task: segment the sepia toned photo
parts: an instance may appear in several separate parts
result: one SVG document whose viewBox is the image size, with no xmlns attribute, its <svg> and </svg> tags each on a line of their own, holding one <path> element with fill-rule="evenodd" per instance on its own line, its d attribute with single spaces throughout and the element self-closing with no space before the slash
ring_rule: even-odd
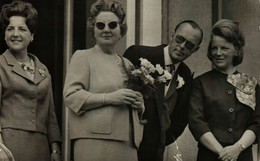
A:
<svg viewBox="0 0 260 161">
<path fill-rule="evenodd" d="M 0 7 L 0 53 L 0 161 L 171 161 L 260 161 L 260 58 L 259 54 L 260 48 L 260 0 L 62 0 L 0 0 Z"/>
</svg>

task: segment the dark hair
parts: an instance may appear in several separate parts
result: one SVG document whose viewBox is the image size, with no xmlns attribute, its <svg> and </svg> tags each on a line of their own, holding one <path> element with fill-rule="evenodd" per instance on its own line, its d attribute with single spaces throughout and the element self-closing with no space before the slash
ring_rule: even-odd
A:
<svg viewBox="0 0 260 161">
<path fill-rule="evenodd" d="M 3 5 L 2 8 L 0 15 L 0 21 L 3 32 L 9 24 L 9 18 L 13 16 L 21 16 L 26 18 L 26 24 L 28 27 L 31 33 L 35 33 L 36 31 L 37 23 L 38 25 L 37 19 L 38 15 L 37 11 L 30 3 L 17 0 L 15 1 L 11 2 L 13 3 Z"/>
<path fill-rule="evenodd" d="M 200 41 L 199 41 L 198 45 L 200 45 L 202 41 L 203 37 L 203 32 L 199 25 L 194 21 L 192 20 L 185 20 L 181 22 L 176 26 L 174 31 L 176 32 L 177 30 L 181 25 L 186 23 L 191 25 L 194 29 L 198 29 L 200 31 L 201 35 Z"/>
<path fill-rule="evenodd" d="M 121 32 L 121 36 L 124 36 L 126 33 L 127 29 L 127 25 L 125 21 L 125 13 L 123 8 L 121 5 L 121 3 L 114 0 L 98 0 L 93 4 L 92 5 L 90 11 L 91 16 L 87 19 L 87 27 L 90 32 L 94 33 L 95 22 L 95 18 L 100 12 L 105 11 L 110 11 L 114 13 L 119 19 L 119 24 Z"/>
<path fill-rule="evenodd" d="M 236 66 L 242 63 L 243 59 L 243 47 L 245 44 L 245 40 L 244 36 L 242 32 L 239 28 L 239 24 L 238 22 L 226 19 L 222 19 L 215 23 L 215 24 L 212 29 L 211 34 L 210 42 L 208 47 L 208 51 L 207 55 L 210 60 L 212 61 L 211 54 L 211 50 L 212 40 L 213 36 L 219 36 L 223 38 L 227 41 L 233 44 L 236 50 L 237 48 L 239 55 L 233 57 L 233 65 Z"/>
</svg>

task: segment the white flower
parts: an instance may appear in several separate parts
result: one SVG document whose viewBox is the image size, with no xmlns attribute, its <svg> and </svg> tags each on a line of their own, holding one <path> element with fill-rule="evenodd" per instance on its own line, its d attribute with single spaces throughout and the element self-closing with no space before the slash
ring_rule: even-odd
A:
<svg viewBox="0 0 260 161">
<path fill-rule="evenodd" d="M 165 70 L 163 75 L 162 75 L 158 77 L 158 81 L 160 82 L 167 83 L 165 82 L 172 79 L 172 75 L 166 70 Z"/>
<path fill-rule="evenodd" d="M 154 73 L 156 70 L 154 66 L 153 65 L 148 67 L 150 68 L 148 69 L 149 73 Z"/>
<path fill-rule="evenodd" d="M 148 67 L 151 65 L 151 61 L 150 63 L 147 59 L 142 58 L 138 59 L 141 61 L 141 66 Z"/>
<path fill-rule="evenodd" d="M 146 80 L 145 78 L 144 83 L 147 84 L 152 84 L 153 86 L 154 82 L 154 78 L 150 75 L 145 75 Z"/>
<path fill-rule="evenodd" d="M 163 74 L 163 70 L 164 71 L 162 67 L 158 64 L 156 64 L 156 68 L 155 68 L 160 75 Z"/>
<path fill-rule="evenodd" d="M 164 71 L 164 75 L 166 78 L 168 80 L 172 79 L 172 74 L 170 73 L 166 70 Z"/>
<path fill-rule="evenodd" d="M 139 70 L 141 69 L 136 69 L 132 71 L 131 74 L 135 75 L 143 73 Z"/>
<path fill-rule="evenodd" d="M 141 62 L 140 66 L 141 64 L 141 68 L 145 68 L 142 70 L 145 71 L 146 74 L 153 73 L 156 71 L 155 67 L 154 66 L 151 62 L 146 59 L 142 58 L 139 59 Z"/>
<path fill-rule="evenodd" d="M 175 88 L 177 89 L 181 88 L 185 83 L 184 79 L 179 75 L 177 77 L 178 86 Z"/>
</svg>

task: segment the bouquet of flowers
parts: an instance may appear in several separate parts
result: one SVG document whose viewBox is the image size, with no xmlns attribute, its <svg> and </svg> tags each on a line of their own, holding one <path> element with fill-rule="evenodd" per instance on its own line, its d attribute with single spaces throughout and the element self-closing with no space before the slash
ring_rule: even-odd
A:
<svg viewBox="0 0 260 161">
<path fill-rule="evenodd" d="M 156 91 L 156 88 L 155 83 L 162 83 L 167 84 L 172 79 L 172 75 L 166 70 L 165 70 L 158 64 L 154 65 L 146 59 L 142 58 L 140 58 L 140 67 L 135 69 L 132 69 L 128 74 L 128 87 L 132 89 L 141 92 L 145 98 L 147 98 L 152 95 L 152 93 Z"/>
</svg>

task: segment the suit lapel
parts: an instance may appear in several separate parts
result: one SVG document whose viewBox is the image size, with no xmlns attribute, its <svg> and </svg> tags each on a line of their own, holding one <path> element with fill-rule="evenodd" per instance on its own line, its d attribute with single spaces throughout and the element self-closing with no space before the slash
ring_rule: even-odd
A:
<svg viewBox="0 0 260 161">
<path fill-rule="evenodd" d="M 31 80 L 25 72 L 21 67 L 19 63 L 17 62 L 15 58 L 9 51 L 10 50 L 6 50 L 3 54 L 3 56 L 4 56 L 6 60 L 8 65 L 12 67 L 12 71 L 22 77 L 30 81 L 31 81 Z"/>
<path fill-rule="evenodd" d="M 12 71 L 18 75 L 28 80 L 29 81 L 34 83 L 37 84 L 42 81 L 42 80 L 46 78 L 46 69 L 44 65 L 38 60 L 38 58 L 31 54 L 29 54 L 33 59 L 35 63 L 35 70 L 34 81 L 32 81 L 21 67 L 19 63 L 17 62 L 15 58 L 9 51 L 10 50 L 6 50 L 3 54 L 6 60 L 8 65 L 12 67 Z M 41 70 L 45 72 L 40 72 Z M 44 74 L 41 74 L 42 73 Z"/>
<path fill-rule="evenodd" d="M 177 70 L 174 74 L 174 76 L 172 80 L 169 88 L 166 94 L 165 98 L 166 100 L 174 94 L 178 93 L 177 90 L 177 79 L 178 75 L 181 75 L 182 68 L 183 66 L 183 62 L 181 62 Z"/>
<path fill-rule="evenodd" d="M 171 80 L 170 86 L 166 94 L 165 99 L 166 100 L 175 93 L 176 93 L 177 89 L 176 91 L 177 81 L 177 74 L 178 76 L 177 71 L 174 75 L 173 79 L 172 77 L 172 82 Z"/>
<path fill-rule="evenodd" d="M 38 58 L 33 55 L 30 54 L 31 57 L 33 57 L 35 64 L 35 70 L 34 83 L 37 84 L 39 83 L 47 77 L 47 70 L 45 66 L 38 60 Z"/>
</svg>

